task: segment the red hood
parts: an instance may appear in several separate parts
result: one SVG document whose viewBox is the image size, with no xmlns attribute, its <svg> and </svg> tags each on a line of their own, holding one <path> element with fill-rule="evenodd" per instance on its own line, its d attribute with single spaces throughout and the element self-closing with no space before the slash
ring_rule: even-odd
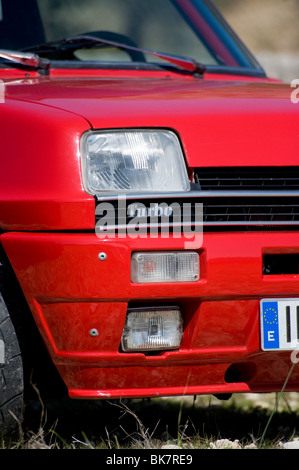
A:
<svg viewBox="0 0 299 470">
<path fill-rule="evenodd" d="M 274 164 L 297 165 L 299 156 L 299 105 L 293 104 L 290 99 L 292 90 L 289 86 L 275 83 L 219 80 L 206 80 L 189 78 L 145 77 L 111 77 L 97 78 L 89 77 L 71 78 L 59 77 L 53 78 L 45 77 L 37 79 L 23 80 L 6 83 L 6 99 L 24 100 L 65 110 L 81 116 L 87 120 L 91 127 L 99 129 L 125 127 L 154 127 L 171 128 L 179 134 L 182 141 L 187 160 L 191 166 L 276 165 Z"/>
</svg>

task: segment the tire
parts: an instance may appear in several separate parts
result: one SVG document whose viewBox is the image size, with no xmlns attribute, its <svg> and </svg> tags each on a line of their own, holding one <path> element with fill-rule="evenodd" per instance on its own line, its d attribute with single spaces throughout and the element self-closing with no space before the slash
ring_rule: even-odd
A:
<svg viewBox="0 0 299 470">
<path fill-rule="evenodd" d="M 0 433 L 1 437 L 13 435 L 17 435 L 20 428 L 22 418 L 23 408 L 24 379 L 23 374 L 23 364 L 22 357 L 17 335 L 12 320 L 11 315 L 4 300 L 4 284 L 0 273 Z M 0 271 L 2 267 L 0 263 Z"/>
<path fill-rule="evenodd" d="M 24 435 L 28 426 L 35 425 L 32 421 L 28 404 L 40 399 L 37 394 L 37 389 L 43 401 L 55 398 L 59 399 L 68 396 L 67 389 L 51 359 L 35 323 L 32 314 L 13 270 L 0 244 L 0 438 L 6 436 L 17 438 Z M 1 360 L 1 347 L 4 348 L 4 355 L 5 361 Z"/>
</svg>

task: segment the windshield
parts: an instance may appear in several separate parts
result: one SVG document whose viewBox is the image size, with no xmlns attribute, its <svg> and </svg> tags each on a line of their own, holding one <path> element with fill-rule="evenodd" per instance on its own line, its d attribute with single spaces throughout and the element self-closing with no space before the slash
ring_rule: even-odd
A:
<svg viewBox="0 0 299 470">
<path fill-rule="evenodd" d="M 0 0 L 0 48 L 14 50 L 30 50 L 34 52 L 34 46 L 72 36 L 87 34 L 144 49 L 193 58 L 196 62 L 210 66 L 220 66 L 258 68 L 253 58 L 233 34 L 210 4 L 202 0 L 31 0 Z M 130 54 L 127 50 L 95 44 L 92 46 L 75 48 L 67 58 L 74 61 L 111 62 L 125 62 L 140 61 L 160 63 L 159 58 Z M 65 54 L 59 55 L 59 47 L 56 46 L 55 60 L 66 60 Z M 47 57 L 47 51 L 39 49 L 38 54 Z"/>
</svg>

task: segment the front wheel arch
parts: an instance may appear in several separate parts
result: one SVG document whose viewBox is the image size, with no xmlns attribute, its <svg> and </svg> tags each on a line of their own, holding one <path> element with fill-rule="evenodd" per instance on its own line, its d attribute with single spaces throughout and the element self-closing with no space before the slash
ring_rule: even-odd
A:
<svg viewBox="0 0 299 470">
<path fill-rule="evenodd" d="M 24 431 L 23 426 L 24 420 L 26 428 L 26 418 L 30 421 L 30 416 L 26 416 L 26 403 L 32 400 L 54 398 L 59 398 L 67 396 L 67 389 L 52 361 L 40 334 L 22 290 L 0 241 L 0 340 L 4 350 L 4 363 L 0 364 L 0 436 L 20 434 Z M 37 397 L 37 389 L 39 393 Z"/>
</svg>

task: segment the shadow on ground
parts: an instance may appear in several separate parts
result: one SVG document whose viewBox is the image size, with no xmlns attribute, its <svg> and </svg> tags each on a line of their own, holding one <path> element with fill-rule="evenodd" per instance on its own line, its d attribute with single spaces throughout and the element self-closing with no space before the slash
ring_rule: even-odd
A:
<svg viewBox="0 0 299 470">
<path fill-rule="evenodd" d="M 145 447 L 158 447 L 168 442 L 176 443 L 178 439 L 195 447 L 202 447 L 209 442 L 215 439 L 237 439 L 243 444 L 249 444 L 259 439 L 263 432 L 270 416 L 271 409 L 253 405 L 243 407 L 235 402 L 233 398 L 226 402 L 207 398 L 198 397 L 195 401 L 191 398 L 182 397 L 174 399 L 128 400 L 107 402 L 101 400 L 89 401 L 73 400 L 66 398 L 59 400 L 49 400 L 44 403 L 39 400 L 31 400 L 27 404 L 23 430 L 25 434 L 36 432 L 42 423 L 45 440 L 49 442 L 55 440 L 56 446 L 61 443 L 61 447 L 80 441 L 90 442 L 93 447 L 99 446 L 108 448 Z M 268 429 L 266 438 L 268 442 L 293 439 L 299 429 L 299 417 L 297 413 L 291 410 L 275 412 Z"/>
</svg>

